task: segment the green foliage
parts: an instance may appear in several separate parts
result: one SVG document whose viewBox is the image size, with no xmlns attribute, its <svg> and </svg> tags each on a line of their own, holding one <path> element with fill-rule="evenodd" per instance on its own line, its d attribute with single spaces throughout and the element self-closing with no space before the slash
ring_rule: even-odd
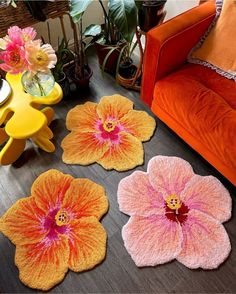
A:
<svg viewBox="0 0 236 294">
<path fill-rule="evenodd" d="M 83 34 L 86 37 L 95 37 L 101 34 L 102 30 L 101 25 L 92 24 L 88 26 L 85 30 Z"/>
<path fill-rule="evenodd" d="M 114 23 L 121 33 L 124 39 L 128 42 L 131 43 L 135 32 L 138 20 L 138 11 L 134 0 L 109 0 L 109 16 L 113 23 Z"/>
<path fill-rule="evenodd" d="M 65 64 L 66 63 L 67 63 L 72 56 L 73 55 L 71 51 L 68 48 L 68 42 L 65 42 L 65 41 L 63 38 L 60 43 L 58 39 L 58 48 L 56 52 L 57 58 L 57 62 L 54 69 L 53 70 L 53 74 L 56 81 L 57 81 L 62 77 L 64 72 L 63 68 Z"/>
<path fill-rule="evenodd" d="M 70 14 L 74 22 L 74 23 L 78 23 L 80 20 L 83 14 L 86 10 L 89 5 L 90 5 L 93 0 L 69 0 L 70 2 Z"/>
</svg>

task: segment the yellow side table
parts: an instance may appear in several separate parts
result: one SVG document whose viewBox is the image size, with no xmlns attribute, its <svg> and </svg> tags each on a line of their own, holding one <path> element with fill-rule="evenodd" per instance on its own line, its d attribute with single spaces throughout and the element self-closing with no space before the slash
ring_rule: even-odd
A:
<svg viewBox="0 0 236 294">
<path fill-rule="evenodd" d="M 48 96 L 40 97 L 35 97 L 27 93 L 25 93 L 21 83 L 21 74 L 15 75 L 7 74 L 6 79 L 12 88 L 12 92 L 8 100 L 4 104 L 0 106 L 0 145 L 5 144 L 5 145 L 0 152 L 0 165 L 7 165 L 12 163 L 17 160 L 24 150 L 27 139 L 31 138 L 40 148 L 48 152 L 52 152 L 56 149 L 51 141 L 53 134 L 48 126 L 53 118 L 54 114 L 54 110 L 48 106 L 40 111 L 39 107 L 44 104 L 51 105 L 58 103 L 62 98 L 63 95 L 61 87 L 56 83 L 52 91 Z"/>
</svg>

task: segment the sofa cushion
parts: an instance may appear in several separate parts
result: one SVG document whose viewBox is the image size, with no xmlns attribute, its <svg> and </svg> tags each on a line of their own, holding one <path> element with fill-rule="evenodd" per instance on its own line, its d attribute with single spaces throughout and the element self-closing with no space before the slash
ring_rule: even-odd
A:
<svg viewBox="0 0 236 294">
<path fill-rule="evenodd" d="M 236 83 L 221 76 L 207 68 L 199 65 L 189 64 L 157 82 L 155 87 L 153 103 L 164 111 L 179 123 L 180 126 L 188 131 L 199 140 L 200 140 L 205 147 L 213 152 L 217 156 L 221 158 L 226 164 L 236 168 Z"/>
<path fill-rule="evenodd" d="M 235 53 L 236 41 L 235 37 L 236 31 L 236 0 L 224 0 L 221 13 L 215 20 L 200 42 L 193 51 L 190 55 L 189 61 L 200 64 L 210 67 L 220 74 L 230 79 L 234 79 L 236 81 L 236 57 Z"/>
</svg>

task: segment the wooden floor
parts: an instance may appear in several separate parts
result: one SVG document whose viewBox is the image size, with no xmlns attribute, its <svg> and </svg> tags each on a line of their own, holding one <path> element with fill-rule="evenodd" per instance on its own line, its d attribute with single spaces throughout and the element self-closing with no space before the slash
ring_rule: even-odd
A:
<svg viewBox="0 0 236 294">
<path fill-rule="evenodd" d="M 145 110 L 151 114 L 147 107 L 140 101 L 138 93 L 127 91 L 116 84 L 113 78 L 108 75 L 102 77 L 95 58 L 92 58 L 90 64 L 94 71 L 90 90 L 86 93 L 75 93 L 55 107 L 57 115 L 51 126 L 55 135 L 56 150 L 55 154 L 48 154 L 38 149 L 30 142 L 22 156 L 14 165 L 0 168 L 0 216 L 19 198 L 29 195 L 31 185 L 37 176 L 48 169 L 54 168 L 77 177 L 86 177 L 104 186 L 110 202 L 110 208 L 108 214 L 104 217 L 102 222 L 108 233 L 107 257 L 103 263 L 90 271 L 78 274 L 70 271 L 61 284 L 50 291 L 54 293 L 236 293 L 236 221 L 234 216 L 225 226 L 230 237 L 232 245 L 232 252 L 229 258 L 219 269 L 211 271 L 191 270 L 176 261 L 152 268 L 137 268 L 123 246 L 121 235 L 121 228 L 127 222 L 128 217 L 119 211 L 117 201 L 117 187 L 120 180 L 134 171 L 120 173 L 113 171 L 107 171 L 97 164 L 86 167 L 66 165 L 61 161 L 62 151 L 60 147 L 60 143 L 66 134 L 65 121 L 67 112 L 77 104 L 87 101 L 98 101 L 104 95 L 111 95 L 117 92 L 133 100 L 137 109 Z M 157 119 L 158 126 L 154 136 L 151 141 L 144 144 L 145 152 L 145 165 L 135 169 L 145 171 L 149 159 L 156 155 L 180 156 L 191 163 L 196 173 L 203 175 L 213 175 L 219 178 L 229 190 L 233 199 L 236 194 L 236 190 L 228 181 L 223 178 L 203 159 L 168 128 Z M 21 293 L 36 292 L 22 285 L 18 278 L 18 271 L 14 263 L 15 248 L 7 238 L 0 234 L 0 293 Z M 234 215 L 236 213 L 234 204 Z"/>
</svg>

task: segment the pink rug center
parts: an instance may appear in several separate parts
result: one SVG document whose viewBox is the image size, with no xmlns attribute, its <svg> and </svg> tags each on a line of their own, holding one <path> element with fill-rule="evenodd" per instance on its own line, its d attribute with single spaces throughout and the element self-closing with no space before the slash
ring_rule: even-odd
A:
<svg viewBox="0 0 236 294">
<path fill-rule="evenodd" d="M 99 131 L 101 132 L 100 135 L 101 139 L 105 140 L 109 140 L 113 142 L 114 143 L 118 141 L 119 139 L 119 133 L 121 129 L 121 128 L 117 123 L 116 121 L 112 120 L 107 120 L 103 123 L 100 121 L 99 120 L 98 127 Z"/>
<path fill-rule="evenodd" d="M 58 238 L 58 234 L 64 234 L 68 231 L 68 227 L 69 219 L 67 214 L 64 210 L 63 212 L 57 208 L 53 210 L 45 217 L 45 218 L 43 222 L 43 228 L 47 231 L 48 231 L 47 237 L 52 240 L 53 239 L 54 240 Z"/>
</svg>

